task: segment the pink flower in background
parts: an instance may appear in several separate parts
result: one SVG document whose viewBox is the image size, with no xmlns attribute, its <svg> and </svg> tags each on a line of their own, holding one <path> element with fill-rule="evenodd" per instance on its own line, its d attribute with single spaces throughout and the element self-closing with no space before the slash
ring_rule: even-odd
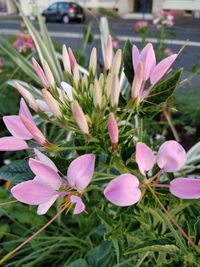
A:
<svg viewBox="0 0 200 267">
<path fill-rule="evenodd" d="M 0 74 L 3 73 L 4 61 L 1 57 L 0 60 Z"/>
<path fill-rule="evenodd" d="M 112 45 L 114 49 L 118 49 L 119 47 L 119 41 L 117 39 L 113 39 L 112 41 Z"/>
<path fill-rule="evenodd" d="M 38 143 L 44 146 L 48 146 L 49 144 L 48 142 L 42 133 L 36 125 L 32 116 L 23 98 L 22 98 L 20 102 L 20 106 L 19 115 L 15 115 L 5 116 L 4 115 L 3 120 L 9 132 L 10 132 L 12 136 L 10 137 L 6 137 L 0 138 L 0 151 L 13 151 L 18 150 L 29 149 L 29 147 L 25 141 L 25 140 L 29 140 L 33 139 L 34 140 Z M 7 143 L 4 142 L 6 141 Z"/>
<path fill-rule="evenodd" d="M 32 38 L 31 35 L 27 34 L 23 32 L 19 34 L 13 44 L 13 45 L 16 49 L 17 50 L 21 53 L 24 53 L 30 50 L 31 51 L 33 52 L 35 50 L 35 46 Z"/>
<path fill-rule="evenodd" d="M 148 28 L 149 26 L 148 22 L 146 21 L 137 21 L 137 22 L 133 24 L 133 28 L 137 31 L 139 31 L 145 28 Z"/>
<path fill-rule="evenodd" d="M 23 182 L 13 187 L 11 190 L 12 195 L 19 201 L 26 204 L 33 205 L 38 205 L 37 214 L 41 215 L 45 214 L 48 210 L 54 203 L 58 197 L 65 196 L 69 196 L 70 203 L 75 204 L 73 214 L 79 214 L 85 210 L 85 206 L 80 196 L 76 194 L 80 194 L 89 184 L 93 176 L 95 165 L 95 155 L 91 154 L 85 154 L 73 160 L 69 166 L 66 179 L 60 177 L 58 170 L 54 163 L 46 156 L 37 150 L 35 150 L 38 159 L 29 159 L 29 166 L 35 175 L 34 179 Z M 76 190 L 77 192 L 71 191 Z"/>
<path fill-rule="evenodd" d="M 153 21 L 154 24 L 159 28 L 162 26 L 160 25 L 165 25 L 167 27 L 172 27 L 174 24 L 174 18 L 173 13 L 172 11 L 168 11 L 160 10 L 157 15 L 157 16 Z"/>
<path fill-rule="evenodd" d="M 186 160 L 186 153 L 182 146 L 175 141 L 171 140 L 163 143 L 160 147 L 158 152 L 157 157 L 155 157 L 153 151 L 145 144 L 141 142 L 137 143 L 136 148 L 136 162 L 138 165 L 140 172 L 144 177 L 144 181 L 148 181 L 146 175 L 146 171 L 147 172 L 152 170 L 157 160 L 157 163 L 160 169 L 159 173 L 170 172 L 175 172 L 179 171 L 181 167 L 185 164 Z M 105 197 L 112 203 L 119 206 L 128 206 L 132 205 L 136 203 L 140 200 L 141 196 L 141 191 L 142 183 L 141 186 L 137 177 L 129 173 L 124 174 L 119 176 L 114 179 L 109 183 L 104 191 Z M 200 198 L 200 179 L 181 178 L 177 178 L 172 180 L 169 185 L 163 184 L 148 183 L 155 187 L 165 187 L 169 188 L 170 192 L 174 195 L 180 198 L 187 199 Z M 149 182 L 153 181 L 153 177 Z"/>
<path fill-rule="evenodd" d="M 133 45 L 132 52 L 132 61 L 135 74 L 132 86 L 132 98 L 135 99 L 135 98 L 140 100 L 141 101 L 145 99 L 150 93 L 158 81 L 162 79 L 162 78 L 169 69 L 177 57 L 177 54 L 173 54 L 164 59 L 157 64 L 156 65 L 156 60 L 155 53 L 153 47 L 151 43 L 148 43 L 142 50 L 140 53 L 136 45 Z M 149 88 L 145 89 L 145 84 L 149 79 L 151 84 Z"/>
<path fill-rule="evenodd" d="M 164 49 L 163 53 L 168 56 L 173 55 L 173 51 L 169 48 L 165 48 L 167 49 Z"/>
</svg>

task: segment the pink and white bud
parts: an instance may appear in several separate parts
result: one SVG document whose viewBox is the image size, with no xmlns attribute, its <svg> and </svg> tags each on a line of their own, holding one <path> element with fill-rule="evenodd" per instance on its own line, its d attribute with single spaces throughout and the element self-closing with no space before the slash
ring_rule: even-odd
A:
<svg viewBox="0 0 200 267">
<path fill-rule="evenodd" d="M 93 94 L 93 98 L 94 106 L 97 108 L 101 109 L 102 107 L 102 93 L 100 85 L 98 80 L 95 79 L 94 84 Z"/>
<path fill-rule="evenodd" d="M 84 73 L 82 80 L 82 86 L 86 88 L 88 87 L 88 76 L 85 74 Z"/>
<path fill-rule="evenodd" d="M 74 69 L 73 75 L 73 79 L 76 87 L 78 87 L 79 82 L 80 78 L 79 70 L 78 65 L 76 62 Z"/>
<path fill-rule="evenodd" d="M 35 111 L 37 112 L 39 109 L 39 107 L 36 101 L 30 92 L 18 83 L 16 81 L 15 86 L 18 91 L 28 103 L 31 108 Z"/>
<path fill-rule="evenodd" d="M 43 70 L 39 64 L 35 59 L 36 58 L 32 58 L 32 62 L 36 72 L 40 79 L 42 83 L 45 88 L 49 88 L 50 87 L 47 79 L 45 74 Z"/>
<path fill-rule="evenodd" d="M 121 49 L 118 49 L 114 57 L 112 65 L 112 69 L 111 69 L 113 74 L 119 74 L 120 69 L 121 65 L 122 57 L 122 53 Z"/>
<path fill-rule="evenodd" d="M 51 87 L 54 87 L 55 85 L 55 80 L 48 64 L 45 59 L 43 62 L 44 69 L 48 82 Z"/>
<path fill-rule="evenodd" d="M 114 113 L 111 112 L 109 115 L 108 122 L 108 131 L 109 135 L 113 148 L 115 147 L 115 148 L 117 147 L 119 134 L 117 122 L 115 117 Z"/>
<path fill-rule="evenodd" d="M 133 100 L 134 100 L 140 97 L 141 96 L 141 92 L 143 79 L 143 65 L 141 61 L 140 61 L 137 66 L 134 78 L 132 85 L 131 94 Z"/>
<path fill-rule="evenodd" d="M 113 45 L 112 38 L 109 34 L 107 41 L 105 51 L 105 66 L 106 70 L 109 70 L 111 68 L 113 55 Z"/>
<path fill-rule="evenodd" d="M 111 107 L 116 107 L 118 106 L 120 91 L 120 83 L 119 78 L 117 74 L 113 74 L 112 78 L 111 93 L 110 99 Z"/>
<path fill-rule="evenodd" d="M 55 117 L 60 118 L 62 115 L 58 102 L 54 99 L 50 92 L 46 89 L 42 89 L 42 94 L 44 98 L 44 99 L 48 106 L 50 110 L 51 110 Z"/>
<path fill-rule="evenodd" d="M 76 66 L 77 62 L 73 52 L 71 48 L 69 46 L 68 51 L 68 52 L 71 68 L 72 72 L 74 72 L 75 64 Z"/>
<path fill-rule="evenodd" d="M 62 49 L 62 53 L 63 61 L 64 69 L 65 71 L 70 73 L 71 75 L 71 67 L 69 55 L 67 49 L 65 45 L 63 45 Z"/>
<path fill-rule="evenodd" d="M 93 48 L 90 56 L 89 69 L 90 72 L 91 70 L 94 76 L 95 76 L 97 64 L 97 53 L 96 48 Z"/>
<path fill-rule="evenodd" d="M 82 109 L 77 101 L 75 101 L 71 103 L 71 107 L 74 118 L 77 124 L 81 130 L 85 135 L 89 135 L 89 129 L 87 121 L 84 113 Z"/>
<path fill-rule="evenodd" d="M 67 96 L 70 101 L 73 101 L 74 97 L 73 99 L 73 91 L 71 85 L 70 85 L 67 83 L 63 81 L 61 82 L 61 86 L 65 92 Z"/>
<path fill-rule="evenodd" d="M 112 82 L 112 75 L 113 74 L 109 73 L 106 79 L 105 90 L 105 92 L 108 98 L 109 98 L 111 94 Z"/>
<path fill-rule="evenodd" d="M 46 139 L 43 134 L 36 125 L 24 116 L 24 115 L 21 114 L 19 115 L 21 120 L 26 128 L 31 134 L 32 135 L 34 140 L 38 142 L 40 144 L 44 146 L 48 146 L 49 144 L 47 140 Z"/>
</svg>

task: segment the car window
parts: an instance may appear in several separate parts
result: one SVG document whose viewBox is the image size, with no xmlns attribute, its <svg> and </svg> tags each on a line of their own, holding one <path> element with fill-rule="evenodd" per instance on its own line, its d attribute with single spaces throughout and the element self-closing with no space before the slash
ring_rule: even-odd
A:
<svg viewBox="0 0 200 267">
<path fill-rule="evenodd" d="M 48 9 L 53 11 L 54 10 L 58 9 L 57 8 L 57 3 L 54 4 L 51 5 L 51 7 L 50 5 Z"/>
<path fill-rule="evenodd" d="M 60 10 L 66 9 L 68 6 L 68 4 L 66 3 L 59 3 L 58 8 Z"/>
</svg>

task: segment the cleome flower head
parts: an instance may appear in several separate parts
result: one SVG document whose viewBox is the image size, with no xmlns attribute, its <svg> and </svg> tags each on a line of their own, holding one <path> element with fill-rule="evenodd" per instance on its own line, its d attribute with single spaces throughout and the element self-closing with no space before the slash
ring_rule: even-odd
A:
<svg viewBox="0 0 200 267">
<path fill-rule="evenodd" d="M 93 176 L 95 164 L 95 155 L 91 154 L 86 154 L 79 157 L 72 161 L 68 168 L 67 175 L 67 179 L 61 178 L 58 170 L 54 163 L 46 156 L 39 151 L 35 149 L 35 152 L 37 156 L 37 159 L 29 159 L 29 166 L 35 175 L 35 178 L 18 184 L 11 189 L 11 192 L 14 198 L 23 203 L 31 205 L 38 205 L 37 214 L 41 215 L 46 213 L 56 200 L 58 198 L 61 196 L 69 196 L 69 204 L 75 204 L 74 214 L 78 214 L 85 210 L 85 206 L 80 196 L 82 191 L 87 187 L 91 180 Z"/>
</svg>

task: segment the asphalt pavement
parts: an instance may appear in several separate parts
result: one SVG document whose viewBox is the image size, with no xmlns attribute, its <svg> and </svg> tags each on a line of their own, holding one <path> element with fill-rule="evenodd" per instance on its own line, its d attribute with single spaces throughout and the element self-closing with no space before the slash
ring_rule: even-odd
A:
<svg viewBox="0 0 200 267">
<path fill-rule="evenodd" d="M 177 53 L 186 41 L 189 40 L 183 52 L 179 56 L 178 60 L 176 61 L 175 66 L 177 68 L 184 66 L 185 70 L 184 76 L 187 77 L 189 76 L 191 68 L 196 64 L 200 64 L 200 19 L 195 19 L 188 18 L 188 25 L 186 19 L 181 21 L 177 19 L 177 23 L 171 30 L 171 36 L 166 40 L 165 45 L 166 48 L 170 48 L 174 53 Z M 51 37 L 57 42 L 61 44 L 66 44 L 66 45 L 78 50 L 82 49 L 82 45 L 83 33 L 87 27 L 88 23 L 83 24 L 73 23 L 67 25 L 59 23 L 47 23 L 47 27 L 49 31 Z M 134 21 L 118 20 L 110 20 L 109 24 L 111 32 L 119 41 L 119 47 L 123 47 L 124 43 L 128 38 L 138 45 L 141 45 L 141 40 L 138 35 L 133 29 L 133 25 Z M 19 31 L 19 27 L 21 20 L 17 19 L 13 21 L 13 20 L 0 19 L 0 35 L 8 36 L 14 34 L 15 34 Z M 99 52 L 99 56 L 101 56 L 101 48 L 99 40 L 99 28 L 97 23 L 93 23 L 93 28 L 94 38 L 93 43 L 88 46 L 87 53 L 89 53 L 93 46 L 96 46 Z M 196 76 L 190 83 L 191 86 L 196 87 L 200 87 L 200 77 Z M 156 42 L 155 34 L 158 33 L 156 29 L 152 27 L 152 33 L 149 39 L 152 43 Z"/>
</svg>

